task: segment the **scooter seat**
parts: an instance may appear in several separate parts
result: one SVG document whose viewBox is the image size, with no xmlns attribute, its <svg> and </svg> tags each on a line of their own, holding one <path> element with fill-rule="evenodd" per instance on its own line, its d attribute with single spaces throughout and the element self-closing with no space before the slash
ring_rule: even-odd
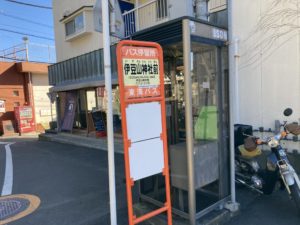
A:
<svg viewBox="0 0 300 225">
<path fill-rule="evenodd" d="M 244 145 L 240 145 L 239 147 L 238 145 L 239 152 L 240 152 L 242 157 L 251 158 L 261 155 L 262 153 L 261 149 L 257 148 L 255 150 L 249 151 L 244 148 Z"/>
</svg>

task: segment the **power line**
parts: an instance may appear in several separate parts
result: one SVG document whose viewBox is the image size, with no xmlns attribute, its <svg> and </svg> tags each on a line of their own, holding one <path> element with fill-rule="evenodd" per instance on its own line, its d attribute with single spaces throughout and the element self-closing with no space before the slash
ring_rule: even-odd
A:
<svg viewBox="0 0 300 225">
<path fill-rule="evenodd" d="M 3 26 L 11 28 L 15 28 L 24 30 L 29 31 L 36 33 L 41 34 L 52 36 L 54 34 L 46 33 L 32 29 L 27 29 L 29 28 L 19 26 L 11 25 L 0 23 L 0 26 Z"/>
<path fill-rule="evenodd" d="M 53 28 L 52 26 L 45 24 L 30 20 L 26 19 L 27 18 L 20 17 L 13 15 L 11 15 L 6 13 L 2 10 L 0 10 L 0 15 L 1 15 L 12 18 L 18 20 L 20 20 L 24 22 L 24 21 L 30 23 L 45 27 L 52 28 Z"/>
<path fill-rule="evenodd" d="M 43 36 L 31 34 L 20 32 L 7 29 L 1 28 L 0 27 L 0 31 L 3 31 L 17 34 L 27 36 L 29 36 L 41 39 L 49 40 L 54 41 L 54 39 L 46 37 L 47 36 Z"/>
<path fill-rule="evenodd" d="M 21 4 L 19 5 L 24 5 L 33 7 L 45 9 L 50 9 L 51 11 L 52 7 L 41 5 L 34 4 L 22 2 L 14 0 L 4 0 L 12 3 Z"/>
</svg>

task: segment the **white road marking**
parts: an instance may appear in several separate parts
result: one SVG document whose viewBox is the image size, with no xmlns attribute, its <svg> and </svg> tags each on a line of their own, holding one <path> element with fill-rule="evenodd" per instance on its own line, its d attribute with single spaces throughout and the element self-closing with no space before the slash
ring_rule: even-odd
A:
<svg viewBox="0 0 300 225">
<path fill-rule="evenodd" d="M 12 194 L 13 180 L 13 166 L 12 155 L 10 147 L 10 145 L 15 144 L 13 143 L 5 143 L 6 145 L 5 144 L 6 155 L 5 174 L 3 186 L 1 196 L 11 195 Z M 5 142 L 0 142 L 0 144 L 3 144 Z"/>
</svg>

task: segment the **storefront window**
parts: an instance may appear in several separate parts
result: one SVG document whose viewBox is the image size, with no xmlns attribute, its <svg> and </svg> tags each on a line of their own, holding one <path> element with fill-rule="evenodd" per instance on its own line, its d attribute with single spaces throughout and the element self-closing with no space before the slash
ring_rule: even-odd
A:
<svg viewBox="0 0 300 225">
<path fill-rule="evenodd" d="M 113 86 L 112 90 L 113 110 L 113 118 L 114 132 L 115 136 L 119 137 L 122 133 L 121 121 L 120 102 L 119 86 L 115 85 L 117 86 Z M 102 112 L 106 114 L 107 108 L 107 97 L 104 86 L 97 88 L 97 106 L 98 104 L 97 110 Z"/>
</svg>

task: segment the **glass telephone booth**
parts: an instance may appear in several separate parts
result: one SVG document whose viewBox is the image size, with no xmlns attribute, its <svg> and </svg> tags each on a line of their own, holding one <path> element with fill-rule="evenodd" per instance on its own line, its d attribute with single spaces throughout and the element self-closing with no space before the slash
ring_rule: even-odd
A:
<svg viewBox="0 0 300 225">
<path fill-rule="evenodd" d="M 179 36 L 167 39 L 167 35 L 161 35 L 162 40 L 156 39 L 162 45 L 164 53 L 165 87 L 168 137 L 171 184 L 171 189 L 173 212 L 191 221 L 195 221 L 207 213 L 222 206 L 229 200 L 230 194 L 229 151 L 229 124 L 228 113 L 229 109 L 228 100 L 228 52 L 226 44 L 227 32 L 222 29 L 190 19 L 184 19 L 179 22 L 182 28 Z M 164 180 L 160 174 L 140 181 L 140 197 L 145 200 L 157 205 L 162 205 L 165 199 Z M 148 40 L 144 36 L 140 36 L 138 40 Z"/>
</svg>

